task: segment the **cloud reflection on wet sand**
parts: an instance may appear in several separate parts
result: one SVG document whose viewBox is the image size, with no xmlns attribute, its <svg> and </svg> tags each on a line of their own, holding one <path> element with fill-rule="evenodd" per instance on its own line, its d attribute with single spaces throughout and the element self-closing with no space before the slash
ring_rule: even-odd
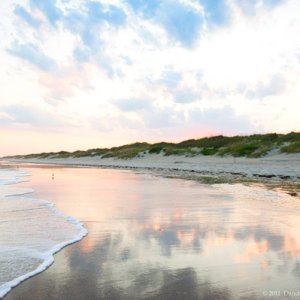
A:
<svg viewBox="0 0 300 300">
<path fill-rule="evenodd" d="M 78 243 L 66 248 L 56 255 L 54 265 L 45 272 L 21 285 L 8 295 L 7 299 L 39 299 L 52 299 L 59 297 L 63 299 L 235 299 L 261 299 L 263 289 L 296 288 L 299 282 L 300 267 L 299 256 L 300 250 L 299 221 L 295 210 L 285 207 L 274 206 L 272 202 L 264 201 L 265 191 L 234 186 L 230 189 L 179 180 L 159 178 L 149 175 L 117 170 L 77 169 L 33 169 L 32 182 L 24 185 L 30 185 L 43 197 L 52 200 L 60 210 L 82 221 L 89 231 L 89 235 Z M 50 182 L 47 175 L 54 171 L 55 175 L 55 182 Z M 245 201 L 238 196 L 252 192 Z"/>
</svg>

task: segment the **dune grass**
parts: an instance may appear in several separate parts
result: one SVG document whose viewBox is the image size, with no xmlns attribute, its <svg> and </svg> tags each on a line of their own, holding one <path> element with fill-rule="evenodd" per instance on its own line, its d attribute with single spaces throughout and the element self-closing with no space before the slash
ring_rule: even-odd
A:
<svg viewBox="0 0 300 300">
<path fill-rule="evenodd" d="M 114 157 L 122 159 L 126 159 L 133 158 L 137 156 L 141 153 L 148 151 L 149 147 L 149 144 L 147 143 L 135 143 L 131 144 L 118 147 L 114 147 L 108 150 L 102 157 L 103 158 L 107 158 Z"/>
<path fill-rule="evenodd" d="M 279 134 L 275 133 L 263 134 L 257 134 L 246 136 L 239 136 L 227 137 L 222 135 L 197 139 L 192 139 L 176 143 L 171 143 L 163 142 L 151 144 L 145 142 L 139 143 L 139 142 L 112 148 L 98 148 L 86 150 L 79 150 L 72 152 L 65 151 L 33 154 L 27 155 L 11 156 L 7 158 L 65 158 L 69 158 L 92 157 L 97 156 L 103 158 L 107 158 L 130 159 L 136 157 L 140 157 L 146 154 L 158 154 L 167 156 L 174 155 L 194 156 L 199 154 L 206 155 L 245 157 L 253 158 L 265 156 L 269 151 L 274 150 L 284 153 L 300 153 L 300 133 L 294 132 L 286 134 Z"/>
<path fill-rule="evenodd" d="M 287 153 L 299 153 L 300 151 L 300 141 L 295 141 L 297 142 L 293 142 L 288 145 L 281 148 L 281 151 Z"/>
</svg>

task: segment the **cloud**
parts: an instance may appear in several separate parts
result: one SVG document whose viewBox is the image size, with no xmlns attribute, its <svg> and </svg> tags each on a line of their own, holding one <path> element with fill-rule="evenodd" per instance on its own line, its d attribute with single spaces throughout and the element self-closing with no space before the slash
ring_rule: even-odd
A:
<svg viewBox="0 0 300 300">
<path fill-rule="evenodd" d="M 180 42 L 184 47 L 192 47 L 197 40 L 203 24 L 205 20 L 208 25 L 223 25 L 229 21 L 229 8 L 225 0 L 194 0 L 189 1 L 171 0 L 160 1 L 156 0 L 150 1 L 130 0 L 127 2 L 136 13 L 146 18 L 154 20 L 165 28 L 169 35 L 172 39 Z"/>
<path fill-rule="evenodd" d="M 43 14 L 47 19 L 51 25 L 56 26 L 57 22 L 63 17 L 63 14 L 61 10 L 56 6 L 56 0 L 30 0 L 30 6 L 32 10 L 36 9 L 43 13 Z"/>
<path fill-rule="evenodd" d="M 115 75 L 119 75 L 117 71 L 117 68 L 114 67 L 114 62 L 112 58 L 106 53 L 102 52 L 101 51 L 102 46 L 99 45 L 103 44 L 99 42 L 96 46 L 91 49 L 92 48 L 84 47 L 76 47 L 74 50 L 73 54 L 75 61 L 75 63 L 82 64 L 86 64 L 91 63 L 95 65 L 99 68 L 106 73 L 107 76 L 111 78 Z"/>
<path fill-rule="evenodd" d="M 208 25 L 212 24 L 213 25 L 222 25 L 226 24 L 229 20 L 230 14 L 229 8 L 226 2 L 228 1 L 224 0 L 213 0 L 215 1 L 207 0 L 202 0 L 200 1 L 199 1 L 204 8 L 206 20 L 207 20 Z"/>
<path fill-rule="evenodd" d="M 200 129 L 200 131 L 204 129 L 216 133 L 220 133 L 232 135 L 233 134 L 241 134 L 254 132 L 259 129 L 248 120 L 247 116 L 237 115 L 233 108 L 229 106 L 223 106 L 225 107 L 203 109 L 199 108 L 191 109 L 188 113 L 188 118 L 192 123 L 196 127 Z"/>
<path fill-rule="evenodd" d="M 247 89 L 246 87 L 246 96 L 250 98 L 264 98 L 270 96 L 275 96 L 279 95 L 283 93 L 286 87 L 286 83 L 285 79 L 282 75 L 278 74 L 276 74 L 271 77 L 268 82 L 262 83 L 264 82 L 259 82 L 254 89 Z"/>
<path fill-rule="evenodd" d="M 35 128 L 35 129 L 58 128 L 62 126 L 65 126 L 67 122 L 62 120 L 60 117 L 52 113 L 36 108 L 21 104 L 14 104 L 16 105 L 4 106 L 0 107 L 0 116 L 5 116 L 5 118 L 0 118 L 0 123 L 4 125 L 28 125 Z"/>
<path fill-rule="evenodd" d="M 100 2 L 90 1 L 91 2 L 87 2 L 86 6 L 88 11 L 88 16 L 89 24 L 97 24 L 102 22 L 105 21 L 115 26 L 119 26 L 124 24 L 126 20 L 126 15 L 122 9 L 114 5 L 109 5 L 103 6 Z"/>
<path fill-rule="evenodd" d="M 187 103 L 191 103 L 200 100 L 202 96 L 201 95 L 199 92 L 197 92 L 190 88 L 178 88 L 173 94 L 174 99 L 176 103 L 186 104 Z"/>
<path fill-rule="evenodd" d="M 13 117 L 8 113 L 3 111 L 0 111 L 0 124 L 11 123 L 9 122 L 13 121 Z"/>
<path fill-rule="evenodd" d="M 74 33 L 79 35 L 84 45 L 90 52 L 90 54 L 94 54 L 89 49 L 99 50 L 102 46 L 101 39 L 101 27 L 105 24 L 114 27 L 118 27 L 124 25 L 126 21 L 126 14 L 121 8 L 114 5 L 104 5 L 100 2 L 92 1 L 86 1 L 83 10 L 73 9 L 75 10 L 69 10 L 64 17 L 63 21 L 67 29 Z M 83 56 L 83 51 L 81 48 L 81 52 L 79 56 Z M 86 57 L 89 57 L 88 53 L 86 53 Z M 79 53 L 77 49 L 77 57 Z"/>
<path fill-rule="evenodd" d="M 98 2 L 90 1 L 85 4 L 87 13 L 83 13 L 79 20 L 81 23 L 82 29 L 80 32 L 81 38 L 84 43 L 86 47 L 92 48 L 96 46 L 99 41 L 99 36 L 101 35 L 100 26 L 106 23 L 111 26 L 116 27 L 120 26 L 124 24 L 126 20 L 126 16 L 123 10 L 113 5 L 104 6 Z M 77 14 L 77 12 L 74 13 Z"/>
<path fill-rule="evenodd" d="M 90 75 L 91 70 L 87 66 L 83 67 L 77 67 L 75 66 L 54 71 L 50 73 L 41 71 L 37 73 L 39 77 L 39 81 L 47 90 L 45 101 L 49 104 L 53 105 L 57 105 L 61 101 L 71 97 L 77 92 L 81 90 L 87 91 L 93 89 L 89 81 Z"/>
<path fill-rule="evenodd" d="M 129 98 L 116 101 L 115 100 L 115 104 L 120 110 L 124 114 L 130 113 L 134 113 L 135 120 L 139 120 L 134 123 L 130 122 L 130 126 L 132 129 L 135 125 L 135 130 L 142 125 L 146 128 L 155 129 L 159 128 L 163 128 L 175 126 L 182 123 L 184 119 L 184 115 L 183 112 L 176 111 L 173 107 L 160 107 L 155 104 L 154 101 L 149 98 Z"/>
<path fill-rule="evenodd" d="M 297 9 L 299 5 L 297 0 L 268 1 L 220 0 L 170 0 L 162 1 L 122 0 L 31 1 L 21 5 L 17 0 L 13 0 L 8 17 L 2 17 L 0 34 L 3 41 L 0 51 L 0 77 L 5 93 L 9 95 L 9 103 L 20 103 L 55 108 L 69 116 L 76 112 L 87 125 L 91 115 L 106 116 L 105 123 L 110 123 L 122 136 L 128 127 L 136 131 L 136 136 L 172 137 L 181 132 L 181 137 L 210 133 L 233 133 L 260 130 L 255 124 L 263 124 L 263 128 L 282 130 L 294 130 L 297 119 L 299 92 L 299 41 L 298 37 L 300 25 Z M 6 112 L 0 117 L 7 120 L 12 117 Z M 289 109 L 283 118 L 282 109 L 283 105 Z M 13 81 L 23 88 L 15 91 Z M 27 96 L 23 99 L 21 89 Z M 33 67 L 27 68 L 28 63 Z"/>
<path fill-rule="evenodd" d="M 16 5 L 15 10 L 15 14 L 24 20 L 30 25 L 34 27 L 39 27 L 41 20 L 35 17 L 36 11 L 40 11 L 45 16 L 47 21 L 53 26 L 55 27 L 59 21 L 63 24 L 65 29 L 75 34 L 79 34 L 84 45 L 89 48 L 93 48 L 99 45 L 101 33 L 101 26 L 108 24 L 113 27 L 118 27 L 124 25 L 126 21 L 126 14 L 121 8 L 115 5 L 107 4 L 97 1 L 86 1 L 81 3 L 80 7 L 72 8 L 68 7 L 64 12 L 56 5 L 56 1 L 48 0 L 30 0 L 29 10 L 20 5 Z"/>
<path fill-rule="evenodd" d="M 196 11 L 194 8 L 184 4 L 178 1 L 168 0 L 163 1 L 158 10 L 155 17 L 158 22 L 162 24 L 168 33 L 171 39 L 180 42 L 183 46 L 188 47 L 192 47 L 196 42 L 198 40 L 202 24 L 203 24 L 203 18 L 200 12 Z"/>
<path fill-rule="evenodd" d="M 160 107 L 155 104 L 150 98 L 130 98 L 126 99 L 115 101 L 116 106 L 120 109 L 123 114 L 132 113 L 134 114 L 134 118 L 137 122 L 130 122 L 128 127 L 137 129 L 141 128 L 141 127 L 153 129 L 170 127 L 175 126 L 183 122 L 184 114 L 181 112 L 176 111 L 173 107 Z M 127 127 L 125 123 L 123 126 Z"/>
<path fill-rule="evenodd" d="M 183 104 L 190 103 L 197 101 L 201 98 L 201 94 L 198 90 L 198 88 L 190 84 L 184 77 L 184 73 L 179 71 L 175 71 L 172 66 L 168 66 L 162 73 L 158 80 L 150 80 L 151 83 L 164 90 L 169 95 L 173 98 L 175 102 Z M 201 78 L 197 75 L 194 76 L 199 80 Z"/>
<path fill-rule="evenodd" d="M 47 72 L 48 71 L 53 70 L 56 66 L 56 65 L 55 61 L 43 53 L 43 51 L 37 46 L 33 44 L 29 43 L 25 44 L 21 44 L 17 42 L 14 42 L 7 50 L 9 53 L 26 61 L 40 69 Z"/>
<path fill-rule="evenodd" d="M 243 13 L 244 13 L 249 16 L 252 16 L 256 14 L 258 10 L 262 8 L 269 9 L 275 8 L 277 6 L 282 4 L 287 1 L 285 0 L 251 0 L 253 1 L 245 0 L 236 0 L 235 3 L 242 9 Z"/>
<path fill-rule="evenodd" d="M 103 33 L 111 30 L 113 35 L 115 34 L 114 30 L 126 25 L 127 16 L 123 9 L 115 5 L 109 4 L 104 4 L 100 2 L 92 1 L 88 1 L 83 3 L 81 9 L 70 9 L 66 12 L 62 21 L 66 30 L 70 31 L 73 34 L 80 37 L 81 43 L 77 43 L 73 50 L 73 57 L 76 63 L 82 64 L 91 62 L 98 65 L 98 67 L 102 69 L 106 72 L 107 76 L 112 77 L 118 73 L 113 66 L 113 62 L 110 57 L 109 53 L 106 53 L 106 44 L 108 36 L 103 36 Z"/>
<path fill-rule="evenodd" d="M 142 117 L 146 128 L 163 130 L 166 128 L 173 128 L 174 130 L 179 129 L 182 124 L 183 124 L 185 119 L 184 114 L 183 112 L 174 110 L 173 108 L 169 107 L 161 108 L 157 107 L 153 107 L 153 109 L 145 112 Z"/>
<path fill-rule="evenodd" d="M 136 13 L 141 14 L 142 14 L 143 17 L 149 18 L 155 16 L 156 13 L 160 6 L 162 2 L 163 1 L 157 0 L 148 1 L 140 0 L 128 0 L 127 2 Z"/>
<path fill-rule="evenodd" d="M 41 21 L 30 14 L 26 9 L 19 5 L 17 5 L 14 10 L 14 13 L 22 19 L 28 24 L 34 28 L 39 28 L 41 24 Z"/>
<path fill-rule="evenodd" d="M 151 109 L 152 111 L 152 104 L 149 99 L 131 98 L 126 98 L 128 99 L 124 99 L 116 101 L 115 100 L 115 104 L 119 107 L 118 108 L 124 112 L 137 112 Z"/>
<path fill-rule="evenodd" d="M 189 48 L 195 44 L 199 37 L 203 22 L 203 16 L 200 10 L 195 9 L 195 5 L 190 5 L 189 1 L 170 0 L 160 1 L 156 0 L 150 1 L 131 0 L 126 1 L 137 15 L 149 20 L 154 23 L 161 26 L 166 32 L 171 40 L 178 42 L 183 46 Z"/>
<path fill-rule="evenodd" d="M 238 115 L 232 107 L 228 106 L 213 108 L 205 108 L 197 107 L 188 109 L 186 113 L 183 111 L 171 106 L 159 107 L 153 103 L 152 107 L 146 109 L 138 107 L 134 109 L 127 110 L 127 106 L 118 118 L 125 117 L 127 112 L 135 113 L 132 119 L 127 119 L 127 121 L 122 123 L 123 129 L 127 128 L 136 130 L 138 132 L 143 131 L 143 136 L 153 137 L 154 136 L 159 136 L 164 139 L 172 137 L 176 132 L 176 136 L 184 139 L 188 137 L 194 137 L 212 134 L 226 134 L 230 135 L 235 134 L 241 134 L 252 133 L 263 130 L 251 122 L 246 115 Z M 114 118 L 114 122 L 116 122 L 116 118 Z M 116 123 L 113 127 L 117 127 Z"/>
<path fill-rule="evenodd" d="M 113 133 L 120 137 L 120 132 L 122 132 L 122 138 L 128 138 L 132 139 L 134 135 L 139 135 L 138 131 L 143 125 L 141 121 L 127 115 L 121 114 L 112 115 L 106 114 L 102 116 L 94 116 L 89 118 L 89 122 L 92 129 L 98 132 L 107 133 Z"/>
<path fill-rule="evenodd" d="M 163 72 L 159 80 L 158 79 L 155 83 L 161 84 L 169 88 L 175 88 L 178 86 L 182 79 L 182 74 L 179 72 L 173 70 L 172 68 L 173 67 L 169 68 Z"/>
</svg>

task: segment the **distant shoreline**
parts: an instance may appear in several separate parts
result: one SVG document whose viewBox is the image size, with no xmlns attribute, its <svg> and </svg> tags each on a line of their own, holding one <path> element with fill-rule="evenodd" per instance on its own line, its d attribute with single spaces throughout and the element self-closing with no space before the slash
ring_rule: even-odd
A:
<svg viewBox="0 0 300 300">
<path fill-rule="evenodd" d="M 278 154 L 270 155 L 260 158 L 252 158 L 225 156 L 227 157 L 198 155 L 193 157 L 179 156 L 174 155 L 166 156 L 159 154 L 147 154 L 141 157 L 137 157 L 129 159 L 90 157 L 74 158 L 60 158 L 44 159 L 40 158 L 22 159 L 11 159 L 5 160 L 9 163 L 59 165 L 71 167 L 91 167 L 112 168 L 142 170 L 147 170 L 163 176 L 181 178 L 199 181 L 205 183 L 262 183 L 268 186 L 275 187 L 282 187 L 294 196 L 300 195 L 300 154 Z"/>
</svg>

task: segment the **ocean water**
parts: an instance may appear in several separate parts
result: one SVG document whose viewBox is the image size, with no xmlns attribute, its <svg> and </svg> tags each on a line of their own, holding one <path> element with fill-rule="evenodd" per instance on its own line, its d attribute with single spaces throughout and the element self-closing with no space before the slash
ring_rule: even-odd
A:
<svg viewBox="0 0 300 300">
<path fill-rule="evenodd" d="M 0 276 L 0 298 L 10 291 L 15 286 L 24 280 L 46 269 L 53 261 L 53 254 L 65 246 L 81 239 L 87 232 L 79 222 L 72 218 L 66 216 L 57 210 L 50 202 L 42 200 L 31 198 L 32 188 L 26 188 L 16 187 L 12 184 L 28 180 L 30 178 L 28 173 L 22 171 L 11 169 L 0 169 Z"/>
<path fill-rule="evenodd" d="M 46 300 L 69 299 L 75 300 L 90 299 L 126 299 L 202 300 L 271 299 L 299 299 L 300 273 L 300 236 L 299 199 L 280 192 L 271 191 L 258 186 L 230 185 L 205 185 L 191 181 L 158 177 L 149 173 L 120 170 L 107 170 L 94 168 L 26 167 L 32 175 L 30 182 L 17 185 L 26 188 L 32 187 L 35 191 L 33 195 L 37 198 L 51 199 L 59 210 L 80 220 L 89 231 L 88 236 L 77 243 L 69 246 L 56 254 L 54 264 L 44 272 L 19 285 L 8 294 L 5 300 L 26 300 L 39 299 Z M 50 178 L 55 172 L 55 179 Z"/>
</svg>

